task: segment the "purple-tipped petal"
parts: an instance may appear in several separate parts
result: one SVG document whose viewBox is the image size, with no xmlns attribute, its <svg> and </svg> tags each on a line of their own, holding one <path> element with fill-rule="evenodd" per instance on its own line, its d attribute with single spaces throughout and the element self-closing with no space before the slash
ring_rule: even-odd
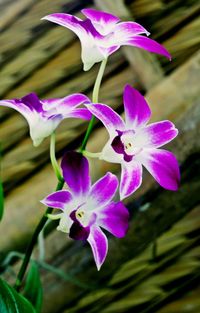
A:
<svg viewBox="0 0 200 313">
<path fill-rule="evenodd" d="M 108 243 L 107 239 L 105 235 L 102 231 L 98 226 L 94 225 L 90 230 L 90 234 L 87 240 L 89 243 L 92 249 L 93 254 L 96 265 L 99 271 L 102 265 L 105 260 L 107 254 L 108 248 Z"/>
<path fill-rule="evenodd" d="M 127 197 L 129 196 L 137 190 L 140 186 L 142 182 L 142 166 L 140 163 L 136 162 L 131 162 L 127 164 L 122 164 L 121 180 L 120 185 L 120 199 L 122 200 Z"/>
<path fill-rule="evenodd" d="M 149 38 L 144 36 L 137 35 L 131 39 L 128 40 L 123 43 L 125 45 L 131 45 L 136 47 L 141 48 L 150 52 L 162 55 L 171 60 L 171 56 L 167 50 L 161 45 L 155 41 Z"/>
<path fill-rule="evenodd" d="M 146 124 L 150 118 L 151 114 L 151 111 L 144 97 L 137 90 L 133 88 L 129 85 L 126 85 L 124 91 L 123 97 L 124 101 L 124 108 L 125 112 L 126 124 L 128 128 L 135 129 L 142 126 Z"/>
<path fill-rule="evenodd" d="M 173 123 L 169 121 L 160 121 L 162 122 L 158 122 L 150 124 L 143 129 L 142 129 L 140 134 L 141 138 L 141 139 L 144 143 L 143 146 L 146 147 L 153 148 L 157 148 L 162 146 L 166 144 L 172 140 L 178 135 L 178 131 Z"/>
<path fill-rule="evenodd" d="M 68 191 L 58 191 L 49 195 L 40 202 L 49 207 L 65 210 L 64 209 L 66 208 L 66 204 L 67 204 L 72 200 L 72 196 L 70 192 Z"/>
<path fill-rule="evenodd" d="M 90 20 L 97 31 L 102 35 L 106 35 L 110 33 L 113 29 L 115 25 L 119 20 L 119 18 L 109 13 L 95 10 L 96 9 L 83 9 L 81 12 Z"/>
<path fill-rule="evenodd" d="M 21 100 L 17 99 L 12 99 L 14 100 L 0 100 L 0 106 L 8 107 L 14 109 L 24 116 L 27 120 L 27 118 L 32 112 L 31 109 L 22 103 Z"/>
<path fill-rule="evenodd" d="M 66 115 L 65 117 L 74 118 L 79 118 L 87 120 L 90 120 L 92 118 L 92 114 L 91 113 L 88 109 L 84 108 L 79 108 L 81 109 L 75 109 Z"/>
<path fill-rule="evenodd" d="M 42 103 L 41 103 L 39 98 L 38 97 L 35 93 L 31 93 L 27 95 L 22 98 L 21 97 L 21 102 L 26 105 L 26 106 L 30 108 L 31 111 L 35 111 L 39 113 L 43 112 L 43 110 Z"/>
<path fill-rule="evenodd" d="M 86 158 L 79 153 L 72 151 L 65 153 L 61 163 L 61 167 L 63 172 L 63 176 L 67 184 L 73 193 L 73 194 L 81 197 L 87 194 L 90 188 L 91 183 L 90 179 L 89 170 L 89 164 Z"/>
<path fill-rule="evenodd" d="M 67 14 L 59 13 L 55 13 L 57 14 L 52 14 L 42 18 L 60 25 L 66 27 L 71 30 L 79 37 L 81 44 L 82 49 L 81 53 L 81 57 L 83 62 L 85 71 L 89 70 L 95 63 L 103 60 L 108 55 L 104 55 L 98 46 L 98 41 L 103 39 L 103 37 L 97 30 L 89 19 L 83 20 L 79 19 L 74 16 Z"/>
<path fill-rule="evenodd" d="M 118 180 L 116 176 L 109 172 L 107 174 L 100 179 L 91 187 L 90 192 L 88 196 L 88 201 L 91 201 L 92 204 L 93 202 L 95 206 L 94 209 L 98 209 L 98 207 L 101 207 L 111 201 L 115 194 L 118 187 Z"/>
<path fill-rule="evenodd" d="M 58 98 L 41 100 L 42 104 L 43 102 L 43 107 L 45 110 L 49 110 L 56 109 L 56 113 L 63 114 L 70 112 L 73 109 L 85 103 L 89 103 L 91 102 L 88 97 L 82 94 L 76 93 L 78 94 L 73 94 L 65 97 L 63 98 Z"/>
<path fill-rule="evenodd" d="M 111 203 L 110 203 L 105 207 L 99 210 L 98 219 L 98 225 L 105 229 L 117 237 L 120 238 L 124 237 L 126 234 L 128 229 L 129 213 L 127 209 L 122 202 L 115 203 L 113 202 Z"/>
<path fill-rule="evenodd" d="M 102 104 L 93 104 L 89 105 L 86 105 L 90 112 L 98 118 L 104 125 L 107 129 L 109 133 L 111 136 L 116 134 L 116 130 L 123 130 L 125 129 L 125 125 L 123 120 L 122 119 L 113 109 L 106 105 Z"/>
<path fill-rule="evenodd" d="M 147 149 L 146 151 L 142 152 L 141 157 L 141 161 L 143 165 L 144 165 L 154 178 L 162 187 L 166 189 L 175 191 L 178 189 L 180 180 L 180 175 L 179 166 L 177 160 L 174 155 L 170 152 L 165 150 L 159 149 Z"/>
<path fill-rule="evenodd" d="M 115 36 L 116 44 L 122 45 L 120 44 L 123 42 L 125 41 L 123 40 L 129 40 L 127 39 L 133 38 L 133 36 L 144 33 L 144 34 L 149 35 L 150 33 L 141 25 L 135 22 L 122 22 L 116 25 L 114 30 L 115 32 Z"/>
<path fill-rule="evenodd" d="M 65 27 L 71 30 L 79 37 L 80 37 L 82 33 L 85 33 L 85 29 L 82 27 L 80 23 L 82 20 L 74 16 L 69 14 L 59 13 L 55 13 L 46 16 L 41 19 L 46 20 L 47 20 Z"/>
<path fill-rule="evenodd" d="M 93 9 L 83 9 L 81 12 L 88 18 L 93 22 L 102 24 L 107 25 L 112 24 L 116 24 L 116 23 L 121 20 L 116 16 L 112 14 L 105 12 L 100 11 Z"/>
</svg>

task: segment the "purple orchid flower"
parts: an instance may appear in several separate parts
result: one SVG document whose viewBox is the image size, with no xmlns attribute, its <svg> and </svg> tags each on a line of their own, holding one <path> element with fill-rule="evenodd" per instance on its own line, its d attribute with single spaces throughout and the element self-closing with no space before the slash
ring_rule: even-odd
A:
<svg viewBox="0 0 200 313">
<path fill-rule="evenodd" d="M 82 104 L 89 103 L 90 101 L 85 95 L 81 94 L 73 94 L 63 98 L 50 99 L 46 100 L 40 100 L 35 93 L 31 93 L 20 99 L 8 100 L 0 100 L 0 106 L 4 106 L 12 108 L 16 110 L 23 115 L 26 119 L 29 125 L 30 129 L 30 135 L 33 141 L 34 146 L 38 146 L 43 140 L 45 138 L 52 134 L 62 120 L 66 118 L 82 118 L 87 120 L 91 119 L 91 114 L 87 108 L 76 108 Z"/>
<path fill-rule="evenodd" d="M 103 60 L 120 48 L 122 45 L 128 45 L 144 49 L 150 52 L 163 55 L 171 60 L 171 57 L 167 50 L 155 41 L 144 36 L 141 36 L 141 34 L 149 35 L 150 34 L 144 27 L 137 23 L 133 22 L 120 22 L 119 18 L 111 14 L 93 9 L 85 9 L 81 11 L 86 17 L 85 21 L 69 14 L 57 13 L 42 17 L 45 19 L 65 27 L 71 30 L 79 37 L 82 48 L 82 59 L 85 71 L 89 70 L 94 64 Z"/>
<path fill-rule="evenodd" d="M 160 185 L 166 189 L 177 191 L 180 179 L 180 175 L 178 163 L 175 157 L 171 152 L 158 148 L 166 144 L 176 137 L 178 132 L 173 123 L 167 120 L 145 125 L 149 120 L 151 115 L 151 111 L 143 96 L 131 86 L 126 85 L 124 92 L 125 123 L 119 115 L 106 105 L 102 104 L 97 104 L 87 105 L 88 109 L 102 122 L 109 132 L 110 138 L 100 154 L 100 159 L 115 163 L 120 163 L 122 167 L 120 190 L 120 198 L 123 199 L 131 194 L 139 188 L 142 182 L 142 165 L 146 168 Z"/>
<path fill-rule="evenodd" d="M 77 240 L 87 240 L 91 246 L 93 254 L 98 270 L 99 270 L 107 255 L 108 245 L 107 239 L 101 228 L 102 228 L 108 231 L 118 238 L 124 237 L 127 231 L 129 215 L 128 211 L 122 202 L 113 203 L 112 199 L 118 187 L 118 181 L 115 175 L 108 173 L 91 186 L 91 181 L 89 173 L 89 164 L 86 158 L 79 153 L 75 152 L 67 152 L 64 157 L 61 164 L 64 179 L 71 190 L 59 191 L 55 192 L 49 195 L 43 200 L 41 202 L 46 205 L 55 208 L 61 209 L 63 213 L 48 216 L 53 219 L 60 219 L 59 225 L 57 229 L 63 232 L 68 233 L 71 238 Z"/>
</svg>

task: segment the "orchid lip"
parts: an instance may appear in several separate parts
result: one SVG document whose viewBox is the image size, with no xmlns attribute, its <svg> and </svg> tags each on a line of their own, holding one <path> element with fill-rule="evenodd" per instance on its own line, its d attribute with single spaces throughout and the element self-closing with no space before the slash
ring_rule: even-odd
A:
<svg viewBox="0 0 200 313">
<path fill-rule="evenodd" d="M 142 151 L 142 148 L 136 147 L 135 146 L 133 140 L 134 142 L 134 137 L 135 131 L 133 130 L 122 131 L 116 130 L 116 131 L 118 134 L 113 140 L 111 144 L 112 147 L 115 152 L 123 155 L 124 161 L 128 162 L 132 161 L 133 157 Z"/>
</svg>

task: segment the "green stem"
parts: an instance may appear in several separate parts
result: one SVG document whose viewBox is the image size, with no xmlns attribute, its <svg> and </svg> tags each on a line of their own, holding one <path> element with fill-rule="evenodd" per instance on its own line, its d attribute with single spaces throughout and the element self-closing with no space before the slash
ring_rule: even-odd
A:
<svg viewBox="0 0 200 313">
<path fill-rule="evenodd" d="M 107 59 L 104 59 L 102 62 L 97 76 L 93 90 L 92 101 L 92 103 L 98 103 L 98 99 L 100 87 L 103 76 L 107 62 Z M 95 117 L 93 116 L 89 124 L 84 138 L 80 149 L 80 152 L 82 152 L 84 151 L 87 144 L 88 140 L 93 128 L 95 121 Z"/>
<path fill-rule="evenodd" d="M 84 150 L 83 152 L 82 152 L 84 156 L 91 158 L 99 158 L 101 155 L 101 153 L 95 153 Z"/>
<path fill-rule="evenodd" d="M 62 181 L 63 178 L 62 177 L 60 170 L 60 168 L 57 162 L 55 154 L 55 133 L 54 131 L 51 135 L 50 142 L 50 155 L 51 163 L 58 181 Z"/>
<path fill-rule="evenodd" d="M 38 237 L 38 236 L 46 223 L 48 218 L 46 214 L 50 214 L 53 210 L 53 208 L 49 207 L 48 207 L 45 213 L 42 217 L 38 225 L 37 225 L 30 242 L 28 246 L 25 254 L 25 258 L 24 258 L 20 269 L 16 280 L 15 287 L 16 290 L 19 291 L 28 265 L 30 260 L 33 249 L 37 241 Z M 64 180 L 62 178 L 62 181 L 58 181 L 57 187 L 56 190 L 57 191 L 62 189 L 64 184 Z"/>
</svg>

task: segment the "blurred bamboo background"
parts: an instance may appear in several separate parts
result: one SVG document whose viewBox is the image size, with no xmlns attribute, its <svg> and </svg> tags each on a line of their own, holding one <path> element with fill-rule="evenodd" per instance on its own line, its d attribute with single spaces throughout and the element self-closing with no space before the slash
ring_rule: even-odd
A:
<svg viewBox="0 0 200 313">
<path fill-rule="evenodd" d="M 51 224 L 46 230 L 45 261 L 66 274 L 61 276 L 41 268 L 41 273 L 44 290 L 44 313 L 124 313 L 128 312 L 143 313 L 200 313 L 199 285 L 200 267 L 199 229 L 200 225 L 200 108 L 199 104 L 200 60 L 199 48 L 200 44 L 200 2 L 196 0 L 126 0 L 98 0 L 94 1 L 66 0 L 55 1 L 45 0 L 0 0 L 0 99 L 18 98 L 34 90 L 41 98 L 62 97 L 75 92 L 84 92 L 90 97 L 99 65 L 95 65 L 89 72 L 83 72 L 80 56 L 80 43 L 73 33 L 62 27 L 40 20 L 44 16 L 51 13 L 62 12 L 81 16 L 80 10 L 87 6 L 98 8 L 116 14 L 123 20 L 134 20 L 140 23 L 151 32 L 151 37 L 163 44 L 172 55 L 172 62 L 133 47 L 124 47 L 110 57 L 100 93 L 100 101 L 110 105 L 119 112 L 123 112 L 122 101 L 123 87 L 127 82 L 144 93 L 152 109 L 152 120 L 170 119 L 178 126 L 180 134 L 167 148 L 176 154 L 181 166 L 182 178 L 180 189 L 175 193 L 161 189 L 145 171 L 143 186 L 126 202 L 131 212 L 130 230 L 124 239 L 109 238 L 109 250 L 108 257 L 100 272 L 97 272 L 89 247 L 79 242 L 73 242 L 62 233 L 55 231 L 55 225 Z M 0 262 L 8 252 L 14 250 L 23 252 L 35 226 L 44 212 L 44 207 L 38 202 L 55 188 L 56 182 L 49 160 L 49 139 L 45 140 L 38 148 L 34 148 L 29 137 L 27 123 L 19 114 L 10 109 L 0 107 L 0 141 L 3 155 L 2 166 L 2 176 L 5 194 L 5 214 L 0 226 Z M 80 120 L 67 120 L 62 123 L 57 132 L 57 156 L 61 157 L 64 151 L 78 148 L 88 124 Z M 96 123 L 95 129 L 88 144 L 88 150 L 98 152 L 107 140 L 107 133 L 100 123 Z M 92 159 L 91 168 L 94 180 L 109 170 L 119 174 L 119 166 Z M 0 266 L 2 273 L 8 280 L 13 281 L 13 273 L 7 272 Z M 71 278 L 71 275 L 89 287 L 79 287 Z M 13 269 L 17 270 L 20 263 L 16 262 Z M 36 246 L 34 257 L 38 257 L 38 250 Z"/>
</svg>

